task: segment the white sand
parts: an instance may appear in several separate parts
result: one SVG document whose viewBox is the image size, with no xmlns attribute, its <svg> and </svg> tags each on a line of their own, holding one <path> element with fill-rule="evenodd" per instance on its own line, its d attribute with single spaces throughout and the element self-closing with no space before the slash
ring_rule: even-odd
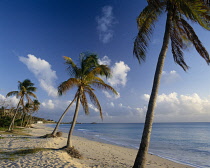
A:
<svg viewBox="0 0 210 168">
<path fill-rule="evenodd" d="M 14 160 L 3 159 L 3 157 L 9 157 L 0 153 L 0 167 L 3 168 L 11 167 L 16 168 L 30 168 L 34 167 L 55 168 L 89 168 L 87 167 L 96 168 L 131 168 L 134 162 L 137 150 L 131 149 L 103 143 L 92 141 L 79 137 L 73 137 L 73 144 L 80 152 L 83 156 L 83 159 L 78 159 L 72 158 L 65 152 L 61 150 L 54 150 L 66 145 L 66 140 L 67 134 L 64 134 L 64 137 L 54 138 L 42 139 L 37 136 L 44 135 L 47 133 L 51 133 L 52 129 L 47 127 L 43 124 L 36 124 L 33 128 L 29 128 L 24 130 L 32 135 L 31 137 L 10 135 L 1 135 L 6 138 L 0 139 L 0 150 L 4 152 L 16 151 L 21 149 L 34 148 L 49 148 L 53 150 L 41 151 L 34 154 L 29 154 L 24 156 L 20 156 Z M 147 162 L 147 168 L 190 168 L 190 166 L 183 165 L 149 154 Z"/>
</svg>

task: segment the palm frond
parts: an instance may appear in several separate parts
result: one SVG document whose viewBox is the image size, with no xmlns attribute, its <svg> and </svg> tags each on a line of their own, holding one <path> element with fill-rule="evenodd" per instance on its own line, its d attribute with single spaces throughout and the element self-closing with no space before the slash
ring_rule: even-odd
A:
<svg viewBox="0 0 210 168">
<path fill-rule="evenodd" d="M 26 90 L 30 92 L 36 92 L 37 88 L 32 86 L 31 86 L 26 89 Z"/>
<path fill-rule="evenodd" d="M 81 103 L 86 115 L 89 115 L 89 110 L 88 101 L 86 96 L 84 90 L 80 92 L 80 99 Z"/>
<path fill-rule="evenodd" d="M 91 101 L 95 107 L 99 110 L 101 119 L 103 120 L 103 115 L 101 106 L 96 96 L 92 90 L 93 89 L 85 89 L 85 92 L 87 92 L 89 96 Z"/>
<path fill-rule="evenodd" d="M 16 97 L 18 97 L 16 98 L 24 96 L 25 93 L 21 91 L 19 92 L 18 93 Z"/>
<path fill-rule="evenodd" d="M 79 72 L 79 68 L 77 66 L 70 57 L 65 56 L 63 57 L 65 61 L 65 62 L 67 65 L 67 70 L 71 77 L 72 76 L 77 76 L 77 75 Z"/>
<path fill-rule="evenodd" d="M 6 97 L 15 96 L 17 96 L 19 92 L 17 91 L 10 91 L 12 92 L 7 93 Z"/>
<path fill-rule="evenodd" d="M 134 42 L 134 46 L 133 53 L 136 57 L 138 60 L 140 64 L 142 60 L 144 61 L 146 57 L 147 47 L 148 49 L 148 43 L 153 32 L 154 26 L 155 28 L 155 23 L 158 19 L 158 17 L 162 12 L 162 8 L 157 8 L 154 4 L 150 4 L 149 2 L 149 5 L 143 9 L 143 10 L 138 17 L 137 20 L 138 27 L 139 31 L 137 36 Z"/>
<path fill-rule="evenodd" d="M 97 75 L 104 76 L 107 78 L 111 77 L 111 69 L 106 65 L 100 65 L 96 67 L 89 73 L 92 73 L 97 76 Z"/>
<path fill-rule="evenodd" d="M 34 112 L 39 110 L 40 106 L 40 102 L 39 101 L 35 99 L 33 102 L 33 110 Z"/>
<path fill-rule="evenodd" d="M 182 67 L 185 71 L 189 68 L 184 60 L 183 51 L 181 51 L 187 48 L 187 47 L 185 43 L 183 41 L 186 39 L 182 36 L 187 36 L 184 31 L 182 27 L 181 28 L 181 23 L 180 23 L 178 18 L 174 19 L 174 22 L 170 23 L 172 24 L 170 31 L 171 46 L 172 50 L 173 57 L 175 62 Z"/>
<path fill-rule="evenodd" d="M 95 76 L 96 77 L 92 78 L 91 82 L 90 80 L 89 82 L 90 86 L 93 82 L 98 82 L 105 83 L 104 80 L 99 77 Z"/>
<path fill-rule="evenodd" d="M 82 73 L 83 75 L 87 74 L 94 68 L 98 66 L 99 66 L 98 60 L 98 56 L 96 54 L 90 53 L 82 53 L 81 56 L 81 65 Z"/>
<path fill-rule="evenodd" d="M 36 98 L 38 97 L 32 92 L 27 92 L 26 94 L 28 97 L 28 95 L 33 97 Z"/>
<path fill-rule="evenodd" d="M 157 8 L 159 8 L 163 5 L 160 4 L 164 2 L 163 0 L 147 0 L 148 4 L 151 4 Z"/>
<path fill-rule="evenodd" d="M 31 92 L 26 94 L 25 95 L 28 102 L 26 103 L 33 104 L 33 102 L 30 97 L 31 96 L 33 96 L 31 95 L 35 96 L 37 95 L 35 95 Z M 36 98 L 37 97 L 35 97 L 35 98 Z M 30 96 L 29 96 L 29 95 L 30 95 Z"/>
<path fill-rule="evenodd" d="M 64 93 L 65 93 L 70 89 L 74 87 L 78 86 L 82 83 L 79 82 L 82 82 L 78 79 L 74 78 L 72 78 L 68 79 L 68 80 L 61 83 L 58 87 L 58 93 L 60 96 Z"/>
<path fill-rule="evenodd" d="M 179 12 L 192 21 L 193 21 L 200 24 L 202 27 L 208 30 L 210 30 L 210 16 L 208 12 L 210 9 L 205 3 L 200 0 L 176 0 L 171 3 L 174 3 Z"/>
<path fill-rule="evenodd" d="M 34 86 L 34 82 L 33 84 L 29 79 L 26 79 L 22 82 L 18 81 L 19 85 L 18 86 L 19 90 L 21 90 L 23 86 L 26 88 Z"/>
<path fill-rule="evenodd" d="M 118 95 L 118 93 L 114 88 L 109 85 L 105 83 L 102 83 L 97 81 L 93 81 L 91 84 L 92 86 L 97 88 L 100 89 L 107 90 L 105 91 L 110 91 L 116 95 Z"/>
<path fill-rule="evenodd" d="M 196 49 L 198 53 L 199 53 L 201 57 L 203 57 L 208 64 L 210 63 L 210 59 L 209 54 L 205 48 L 202 44 L 198 37 L 191 26 L 183 19 L 181 19 L 182 24 L 185 31 L 189 40 L 190 40 Z"/>
</svg>

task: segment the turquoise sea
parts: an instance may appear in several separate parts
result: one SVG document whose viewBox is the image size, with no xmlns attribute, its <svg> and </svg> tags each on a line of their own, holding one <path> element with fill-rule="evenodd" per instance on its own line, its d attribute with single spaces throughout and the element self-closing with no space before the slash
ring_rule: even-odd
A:
<svg viewBox="0 0 210 168">
<path fill-rule="evenodd" d="M 154 123 L 152 133 L 150 147 L 149 151 L 150 153 L 173 161 L 184 164 L 193 166 L 199 168 L 210 168 L 210 123 Z M 112 124 L 77 124 L 75 128 L 74 135 L 86 138 L 91 140 L 103 142 L 121 146 L 125 147 L 138 149 L 144 124 L 140 123 L 128 123 L 118 124 L 120 123 Z M 68 133 L 70 126 L 69 124 L 62 124 L 59 130 Z M 55 124 L 47 125 L 54 128 Z"/>
</svg>

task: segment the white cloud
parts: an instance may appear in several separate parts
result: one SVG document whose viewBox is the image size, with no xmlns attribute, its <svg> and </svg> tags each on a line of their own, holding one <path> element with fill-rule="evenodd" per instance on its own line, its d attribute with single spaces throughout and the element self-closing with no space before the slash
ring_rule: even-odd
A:
<svg viewBox="0 0 210 168">
<path fill-rule="evenodd" d="M 91 104 L 88 103 L 89 108 L 95 111 L 95 112 L 99 112 L 99 111 L 96 107 Z"/>
<path fill-rule="evenodd" d="M 0 106 L 4 106 L 6 108 L 12 107 L 16 107 L 19 101 L 18 97 L 17 99 L 16 96 L 8 97 L 7 98 L 3 95 L 0 94 Z"/>
<path fill-rule="evenodd" d="M 188 121 L 210 121 L 210 120 L 207 119 L 210 117 L 209 108 L 210 110 L 210 99 L 202 98 L 196 93 L 195 93 L 191 95 L 179 95 L 175 92 L 168 94 L 162 94 L 158 96 L 157 101 L 157 105 L 155 115 L 155 120 L 158 121 L 179 121 L 183 122 Z M 148 101 L 150 96 L 146 94 L 142 97 Z"/>
<path fill-rule="evenodd" d="M 53 97 L 57 96 L 57 89 L 53 86 L 56 79 L 57 79 L 56 72 L 51 69 L 51 65 L 46 61 L 33 55 L 29 54 L 28 57 L 28 58 L 23 57 L 19 57 L 19 60 L 25 64 L 28 68 L 36 77 L 40 83 L 40 86 L 47 92 L 49 96 L 53 96 Z"/>
<path fill-rule="evenodd" d="M 113 102 L 112 103 L 111 101 L 110 106 L 114 107 L 115 106 Z"/>
<path fill-rule="evenodd" d="M 112 68 L 112 77 L 108 79 L 108 82 L 111 84 L 109 85 L 116 86 L 120 85 L 125 86 L 127 81 L 127 74 L 130 70 L 130 67 L 127 65 L 122 61 L 118 62 L 116 62 L 114 66 Z"/>
<path fill-rule="evenodd" d="M 111 61 L 108 56 L 105 56 L 101 59 L 99 59 L 99 64 L 102 65 L 103 64 L 104 65 L 108 65 L 108 67 L 111 63 Z"/>
<path fill-rule="evenodd" d="M 127 81 L 127 74 L 130 70 L 130 67 L 122 61 L 118 61 L 120 62 L 116 62 L 113 66 L 109 67 L 111 68 L 112 75 L 111 77 L 107 79 L 103 77 L 103 79 L 109 83 L 110 85 L 114 87 L 119 86 L 125 86 Z M 102 64 L 110 66 L 111 65 L 111 61 L 108 56 L 105 56 L 101 59 L 99 59 L 99 64 Z M 120 94 L 118 91 L 118 95 L 113 94 L 106 91 L 103 91 L 103 92 L 107 98 L 116 99 L 120 98 Z"/>
<path fill-rule="evenodd" d="M 114 33 L 112 29 L 111 29 L 116 22 L 114 17 L 113 14 L 113 8 L 110 6 L 104 6 L 102 9 L 102 16 L 99 17 L 99 15 L 96 19 L 96 20 L 98 24 L 97 29 L 99 33 L 99 39 L 104 43 L 108 43 L 112 38 Z"/>
<path fill-rule="evenodd" d="M 52 100 L 48 100 L 48 101 L 41 103 L 42 106 L 47 109 L 54 109 L 55 107 L 55 105 L 53 101 Z"/>
<path fill-rule="evenodd" d="M 105 91 L 103 91 L 103 92 L 107 98 L 112 99 L 116 99 L 120 98 L 120 93 L 118 91 L 118 95 L 116 95 L 113 93 L 110 94 L 109 92 Z"/>
<path fill-rule="evenodd" d="M 163 82 L 168 84 L 171 83 L 172 83 L 178 80 L 179 78 L 180 80 L 180 77 L 178 73 L 174 70 L 173 70 L 169 72 L 163 71 L 162 80 Z"/>
</svg>

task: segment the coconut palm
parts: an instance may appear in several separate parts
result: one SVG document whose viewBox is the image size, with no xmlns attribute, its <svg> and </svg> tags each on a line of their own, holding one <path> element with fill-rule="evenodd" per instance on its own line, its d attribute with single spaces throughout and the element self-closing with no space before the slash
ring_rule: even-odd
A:
<svg viewBox="0 0 210 168">
<path fill-rule="evenodd" d="M 191 21 L 198 24 L 207 30 L 210 30 L 210 18 L 208 14 L 210 8 L 201 0 L 147 0 L 148 4 L 143 10 L 137 18 L 137 22 L 139 31 L 134 43 L 134 55 L 136 56 L 140 63 L 146 58 L 146 52 L 148 48 L 148 44 L 151 36 L 155 27 L 155 23 L 159 17 L 162 13 L 166 13 L 167 15 L 165 30 L 162 47 L 159 56 L 154 77 L 153 85 L 151 94 L 146 115 L 145 123 L 140 146 L 135 161 L 133 168 L 145 168 L 146 157 L 148 150 L 150 141 L 150 137 L 152 129 L 152 125 L 154 116 L 154 111 L 160 83 L 160 80 L 169 43 L 171 41 L 171 48 L 173 56 L 175 63 L 179 64 L 185 71 L 189 68 L 184 59 L 183 51 L 189 47 L 188 43 L 192 43 L 195 48 L 201 57 L 209 64 L 210 60 L 209 55 L 207 51 L 190 25 L 187 21 Z"/>
<path fill-rule="evenodd" d="M 65 60 L 67 65 L 68 65 L 67 69 L 69 73 L 72 78 L 70 78 L 59 85 L 58 90 L 59 95 L 61 95 L 70 89 L 71 89 L 76 86 L 77 90 L 75 95 L 76 101 L 76 106 L 73 119 L 70 130 L 68 136 L 67 144 L 66 148 L 68 148 L 72 147 L 72 143 L 71 139 L 72 135 L 77 119 L 80 103 L 81 103 L 85 113 L 87 116 L 89 113 L 89 109 L 87 95 L 88 95 L 91 101 L 94 105 L 99 111 L 101 118 L 102 119 L 103 119 L 102 110 L 101 106 L 94 92 L 94 88 L 101 89 L 105 89 L 105 90 L 113 92 L 114 94 L 118 93 L 109 85 L 104 82 L 101 77 L 102 76 L 110 77 L 111 73 L 111 72 L 110 68 L 106 65 L 101 65 L 98 63 L 98 59 L 97 55 L 93 54 L 86 54 L 82 53 L 80 56 L 80 67 L 79 67 L 74 63 L 72 59 L 68 57 L 64 57 Z"/>
<path fill-rule="evenodd" d="M 40 107 L 40 103 L 36 98 L 33 102 L 33 104 L 31 104 L 27 103 L 25 107 L 26 107 L 26 110 L 28 114 L 29 114 L 28 119 L 26 123 L 26 126 L 30 125 L 31 119 L 32 119 L 32 115 L 33 113 L 38 111 Z"/>
<path fill-rule="evenodd" d="M 34 83 L 33 83 L 28 79 L 26 79 L 22 82 L 18 81 L 19 85 L 18 83 L 18 89 L 20 90 L 16 91 L 12 91 L 7 94 L 6 97 L 12 96 L 16 96 L 18 99 L 20 96 L 20 99 L 15 112 L 10 125 L 8 129 L 8 131 L 9 131 L 13 130 L 14 124 L 15 119 L 18 112 L 19 107 L 21 106 L 23 107 L 23 111 L 25 111 L 24 108 L 24 99 L 25 97 L 27 101 L 30 105 L 32 102 L 32 101 L 30 97 L 31 96 L 35 98 L 37 98 L 35 94 L 32 92 L 34 92 L 36 91 L 36 87 L 34 87 Z"/>
</svg>

